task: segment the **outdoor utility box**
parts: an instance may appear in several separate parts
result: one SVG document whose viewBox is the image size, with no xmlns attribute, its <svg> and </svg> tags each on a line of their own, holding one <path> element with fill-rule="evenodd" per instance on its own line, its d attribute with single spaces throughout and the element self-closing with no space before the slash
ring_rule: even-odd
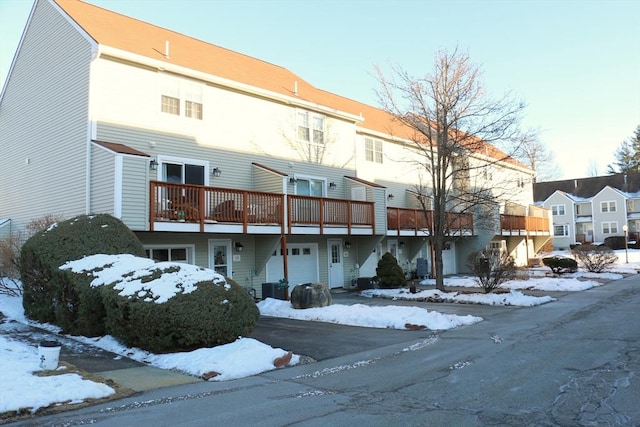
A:
<svg viewBox="0 0 640 427">
<path fill-rule="evenodd" d="M 357 279 L 357 287 L 359 290 L 370 289 L 374 288 L 375 287 L 375 283 L 373 279 L 374 278 L 366 277 L 360 277 L 358 278 Z"/>
<path fill-rule="evenodd" d="M 273 282 L 269 283 L 262 283 L 262 299 L 271 298 L 284 300 L 288 300 L 288 288 L 286 285 L 284 286 L 277 282 Z"/>
<path fill-rule="evenodd" d="M 430 276 L 429 268 L 428 263 L 428 259 L 424 258 L 418 258 L 416 261 L 416 274 L 418 278 L 426 278 Z"/>
</svg>

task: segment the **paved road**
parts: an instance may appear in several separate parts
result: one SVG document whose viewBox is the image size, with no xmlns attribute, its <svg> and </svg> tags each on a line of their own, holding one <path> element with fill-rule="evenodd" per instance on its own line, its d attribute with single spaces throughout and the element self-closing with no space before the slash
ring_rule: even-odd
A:
<svg viewBox="0 0 640 427">
<path fill-rule="evenodd" d="M 334 426 L 351 425 L 386 426 L 639 426 L 640 419 L 640 278 L 635 276 L 584 292 L 564 295 L 556 302 L 533 308 L 487 310 L 488 316 L 479 324 L 439 333 L 405 333 L 406 339 L 381 347 L 225 383 L 208 382 L 156 390 L 107 404 L 27 421 L 21 425 L 46 425 L 191 426 L 231 425 L 236 426 Z"/>
</svg>

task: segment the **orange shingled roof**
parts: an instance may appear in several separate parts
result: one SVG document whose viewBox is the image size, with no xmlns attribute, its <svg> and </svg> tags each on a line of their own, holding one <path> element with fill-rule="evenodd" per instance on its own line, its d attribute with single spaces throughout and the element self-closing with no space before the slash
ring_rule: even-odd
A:
<svg viewBox="0 0 640 427">
<path fill-rule="evenodd" d="M 407 139 L 412 139 L 414 130 L 394 120 L 393 116 L 381 109 L 319 89 L 285 68 L 163 28 L 78 0 L 54 0 L 85 32 L 99 44 L 227 79 L 287 96 L 295 96 L 302 100 L 359 116 L 362 114 L 365 122 L 360 124 L 362 128 Z M 165 58 L 165 44 L 169 41 L 169 57 Z M 491 145 L 493 154 L 500 155 L 500 151 Z M 297 84 L 297 96 L 293 93 Z"/>
</svg>

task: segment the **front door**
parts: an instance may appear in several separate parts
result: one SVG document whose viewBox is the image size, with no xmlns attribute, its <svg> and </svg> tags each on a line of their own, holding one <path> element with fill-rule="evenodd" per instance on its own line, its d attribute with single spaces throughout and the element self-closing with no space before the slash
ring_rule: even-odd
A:
<svg viewBox="0 0 640 427">
<path fill-rule="evenodd" d="M 336 239 L 330 239 L 328 242 L 328 246 L 329 286 L 331 288 L 343 287 L 344 285 L 343 249 L 342 240 Z"/>
<path fill-rule="evenodd" d="M 232 277 L 231 262 L 231 240 L 223 239 L 217 240 L 209 240 L 209 267 L 225 277 Z"/>
</svg>

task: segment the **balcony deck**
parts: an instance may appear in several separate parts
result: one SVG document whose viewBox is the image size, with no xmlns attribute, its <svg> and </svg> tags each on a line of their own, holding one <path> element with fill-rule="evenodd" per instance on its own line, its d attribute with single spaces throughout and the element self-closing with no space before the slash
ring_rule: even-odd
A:
<svg viewBox="0 0 640 427">
<path fill-rule="evenodd" d="M 393 208 L 389 207 L 387 210 L 387 222 L 388 234 L 400 236 L 426 236 L 431 235 L 431 224 L 433 224 L 433 211 L 423 211 L 422 209 L 400 208 Z M 474 234 L 473 221 L 472 215 L 468 213 L 447 213 L 448 234 L 454 236 L 468 236 Z"/>
<path fill-rule="evenodd" d="M 157 181 L 150 181 L 150 231 L 168 230 L 167 224 L 176 224 L 183 223 L 191 226 L 182 228 L 192 231 L 229 232 L 277 234 L 358 234 L 375 235 L 374 207 L 372 202 L 290 195 L 194 185 L 175 184 Z"/>
<path fill-rule="evenodd" d="M 520 236 L 550 235 L 550 227 L 549 218 L 532 216 L 525 216 L 500 214 L 501 231 L 503 236 L 515 235 Z"/>
</svg>

